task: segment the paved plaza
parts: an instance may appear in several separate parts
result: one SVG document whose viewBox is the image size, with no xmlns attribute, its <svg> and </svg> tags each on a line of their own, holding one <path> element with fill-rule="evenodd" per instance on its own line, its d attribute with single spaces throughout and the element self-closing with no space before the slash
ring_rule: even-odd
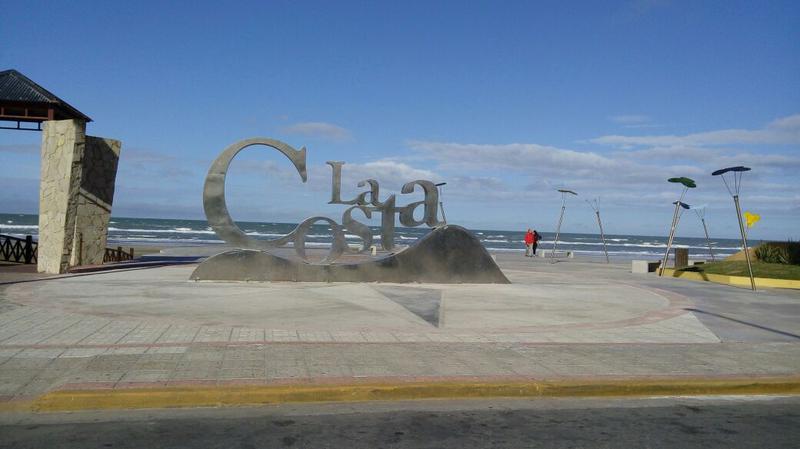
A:
<svg viewBox="0 0 800 449">
<path fill-rule="evenodd" d="M 501 253 L 496 258 L 512 285 L 253 283 L 188 282 L 194 265 L 121 270 L 37 280 L 27 276 L 17 283 L 6 274 L 0 287 L 0 399 L 7 404 L 31 400 L 51 391 L 203 386 L 343 384 L 382 382 L 538 380 L 767 377 L 800 376 L 800 290 L 765 290 L 757 292 L 720 285 L 631 274 L 629 265 L 573 260 L 556 263 Z"/>
</svg>

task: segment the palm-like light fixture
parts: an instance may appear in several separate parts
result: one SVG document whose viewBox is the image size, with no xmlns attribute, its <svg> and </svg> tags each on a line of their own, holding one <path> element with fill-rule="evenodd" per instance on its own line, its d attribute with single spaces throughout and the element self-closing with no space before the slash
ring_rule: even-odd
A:
<svg viewBox="0 0 800 449">
<path fill-rule="evenodd" d="M 586 200 L 587 204 L 593 209 L 596 215 L 597 220 L 600 232 L 601 239 L 605 256 L 607 263 L 610 263 L 610 261 L 607 250 L 606 241 L 604 236 L 604 232 L 600 216 L 599 207 L 599 199 L 595 198 L 593 201 Z"/>
<path fill-rule="evenodd" d="M 673 217 L 665 253 L 663 260 L 659 268 L 659 276 L 662 276 L 667 263 L 669 254 L 674 238 L 675 231 L 683 209 L 689 209 L 690 206 L 682 202 L 688 189 L 697 187 L 695 181 L 686 177 L 677 177 L 675 178 L 669 178 L 667 182 L 676 183 L 683 185 L 683 189 L 680 197 L 675 203 L 675 209 Z"/>
<path fill-rule="evenodd" d="M 559 221 L 557 226 L 557 230 L 551 254 L 551 263 L 555 262 L 555 254 L 557 246 L 560 233 L 560 228 L 562 224 L 565 210 L 566 199 L 568 194 L 577 196 L 578 194 L 571 190 L 561 189 L 556 190 L 561 193 L 562 201 L 562 206 Z"/>
<path fill-rule="evenodd" d="M 744 172 L 752 170 L 748 167 L 740 166 L 736 166 L 713 171 L 712 176 L 721 176 L 726 188 L 733 198 L 735 205 L 741 235 L 743 250 L 744 251 L 748 267 L 752 291 L 756 290 L 752 268 L 751 259 L 749 254 L 745 228 L 742 218 L 742 213 L 739 201 L 739 193 L 741 185 L 741 179 Z"/>
<path fill-rule="evenodd" d="M 712 261 L 715 261 L 715 258 L 710 240 L 705 219 L 706 211 L 706 205 L 701 205 L 703 206 L 698 206 L 692 207 L 692 209 L 700 220 L 703 226 L 706 240 L 710 255 Z"/>
</svg>

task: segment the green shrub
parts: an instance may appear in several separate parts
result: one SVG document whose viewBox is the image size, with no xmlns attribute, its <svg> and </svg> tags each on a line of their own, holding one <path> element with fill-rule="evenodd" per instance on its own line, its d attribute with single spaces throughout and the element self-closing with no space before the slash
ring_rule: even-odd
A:
<svg viewBox="0 0 800 449">
<path fill-rule="evenodd" d="M 758 260 L 767 263 L 774 263 L 794 265 L 800 265 L 800 242 L 786 241 L 788 242 L 768 242 L 761 245 L 755 249 L 755 254 Z"/>
</svg>

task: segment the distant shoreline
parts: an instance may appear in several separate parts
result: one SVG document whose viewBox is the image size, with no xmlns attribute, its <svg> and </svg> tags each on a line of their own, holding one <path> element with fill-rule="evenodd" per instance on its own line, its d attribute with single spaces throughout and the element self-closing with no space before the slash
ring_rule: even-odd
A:
<svg viewBox="0 0 800 449">
<path fill-rule="evenodd" d="M 112 217 L 109 225 L 108 246 L 114 248 L 118 246 L 141 248 L 140 254 L 155 252 L 154 248 L 211 246 L 224 244 L 205 220 L 148 219 Z M 606 234 L 606 248 L 611 259 L 618 260 L 650 259 L 654 260 L 662 258 L 666 247 L 666 237 Z M 487 250 L 495 254 L 521 254 L 524 250 L 524 231 L 510 231 L 479 229 L 470 229 L 473 234 Z M 557 249 L 561 251 L 571 251 L 578 257 L 590 259 L 605 259 L 604 246 L 598 233 L 574 233 L 564 232 L 559 235 Z M 292 223 L 272 223 L 238 222 L 239 227 L 250 237 L 257 240 L 272 240 L 288 234 L 297 226 Z M 36 235 L 38 228 L 38 219 L 36 215 L 20 214 L 16 215 L 0 214 L 0 232 L 17 236 Z M 311 227 L 306 237 L 306 248 L 329 248 L 332 237 L 330 228 L 325 224 L 319 224 Z M 688 248 L 692 258 L 710 258 L 706 239 L 684 237 L 679 234 L 673 246 L 677 248 Z M 426 227 L 407 228 L 398 226 L 394 231 L 394 245 L 399 247 L 412 244 L 431 230 Z M 712 238 L 715 257 L 723 257 L 740 251 L 739 240 Z M 550 250 L 554 245 L 554 232 L 540 231 L 542 238 L 539 246 L 540 250 Z M 379 227 L 371 226 L 372 242 L 367 245 L 381 246 L 382 233 Z M 345 239 L 349 245 L 363 244 L 363 239 L 345 232 Z"/>
<path fill-rule="evenodd" d="M 115 220 L 154 221 L 163 221 L 179 223 L 186 222 L 199 222 L 204 223 L 207 227 L 207 222 L 205 218 L 200 219 L 188 218 L 184 219 L 172 218 L 156 218 L 134 217 L 112 216 L 109 227 L 113 227 Z M 247 225 L 284 225 L 293 227 L 297 226 L 298 222 L 282 222 L 237 220 L 236 222 L 239 226 L 243 227 Z M 521 228 L 517 230 L 484 228 L 467 226 L 459 223 L 449 223 L 461 225 L 474 232 L 522 233 L 526 230 Z M 620 236 L 641 238 L 644 239 L 653 239 L 666 238 L 665 235 L 647 234 L 618 234 L 608 233 L 609 229 L 606 230 L 608 237 Z M 8 216 L 27 217 L 38 217 L 38 214 L 0 212 L 0 218 Z M 789 237 L 783 238 L 758 238 L 757 241 L 771 241 L 800 240 L 800 235 L 796 238 Z M 568 232 L 564 231 L 563 234 L 586 235 L 600 235 L 594 232 L 585 233 L 583 232 Z M 0 219 L 0 233 L 9 233 L 4 229 L 7 224 L 5 220 Z M 718 240 L 739 240 L 738 235 L 731 237 L 712 237 Z M 422 227 L 410 228 L 399 225 L 395 227 L 398 230 L 418 230 Z M 703 235 L 693 236 L 689 236 L 683 235 L 682 238 L 691 239 L 704 239 Z M 543 227 L 530 226 L 537 228 L 540 233 L 549 234 L 554 233 L 554 231 L 542 231 Z M 375 227 L 373 224 L 369 227 Z"/>
</svg>

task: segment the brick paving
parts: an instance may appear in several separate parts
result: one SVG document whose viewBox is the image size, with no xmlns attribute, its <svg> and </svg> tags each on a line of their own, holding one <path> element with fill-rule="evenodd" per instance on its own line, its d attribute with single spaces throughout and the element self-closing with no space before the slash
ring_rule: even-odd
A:
<svg viewBox="0 0 800 449">
<path fill-rule="evenodd" d="M 457 304 L 458 287 L 442 287 L 444 325 L 430 326 L 371 291 L 351 290 L 365 302 L 346 305 L 355 311 L 374 306 L 375 322 L 336 322 L 307 316 L 313 307 L 298 314 L 288 302 L 275 311 L 286 319 L 264 316 L 270 327 L 252 326 L 258 319 L 207 316 L 204 305 L 189 307 L 195 298 L 174 293 L 182 288 L 192 289 L 194 297 L 204 293 L 182 278 L 191 268 L 161 268 L 116 274 L 28 282 L 0 287 L 0 401 L 25 400 L 56 389 L 107 389 L 156 386 L 386 382 L 413 382 L 423 380 L 468 380 L 678 377 L 783 376 L 800 374 L 800 337 L 798 332 L 800 291 L 769 291 L 756 296 L 731 287 L 631 275 L 624 267 L 593 263 L 529 264 L 508 257 L 500 263 L 514 283 L 536 291 L 558 285 L 565 293 L 564 276 L 577 274 L 586 285 L 624 285 L 626 300 L 617 303 L 618 290 L 609 290 L 609 307 L 619 307 L 619 312 L 598 309 L 595 315 L 582 313 L 580 309 L 552 309 L 557 302 L 520 302 L 519 291 L 489 287 L 487 298 L 509 292 L 508 311 L 491 310 L 500 302 L 487 301 L 475 310 Z M 148 276 L 161 288 L 142 296 L 140 304 L 146 308 L 154 301 L 166 302 L 164 315 L 136 313 L 138 305 L 124 304 L 126 297 L 85 290 L 107 284 L 121 287 L 127 279 L 146 288 Z M 336 296 L 339 290 L 326 289 L 323 297 L 307 297 L 313 306 L 328 307 L 350 299 Z M 530 325 L 512 320 L 524 307 L 537 308 Z M 292 285 L 292 298 L 320 289 L 318 285 Z M 243 307 L 247 317 L 250 305 L 222 296 L 230 308 Z M 262 294 L 271 287 L 248 285 L 245 294 Z M 242 294 L 237 284 L 214 286 L 214 296 L 228 288 Z M 50 285 L 46 298 L 38 295 L 44 282 Z M 187 308 L 172 308 L 171 298 Z M 709 311 L 704 314 L 692 312 L 699 307 Z M 94 302 L 74 302 L 89 296 Z M 272 326 L 284 320 L 285 328 Z M 79 293 L 68 297 L 69 288 Z"/>
</svg>

